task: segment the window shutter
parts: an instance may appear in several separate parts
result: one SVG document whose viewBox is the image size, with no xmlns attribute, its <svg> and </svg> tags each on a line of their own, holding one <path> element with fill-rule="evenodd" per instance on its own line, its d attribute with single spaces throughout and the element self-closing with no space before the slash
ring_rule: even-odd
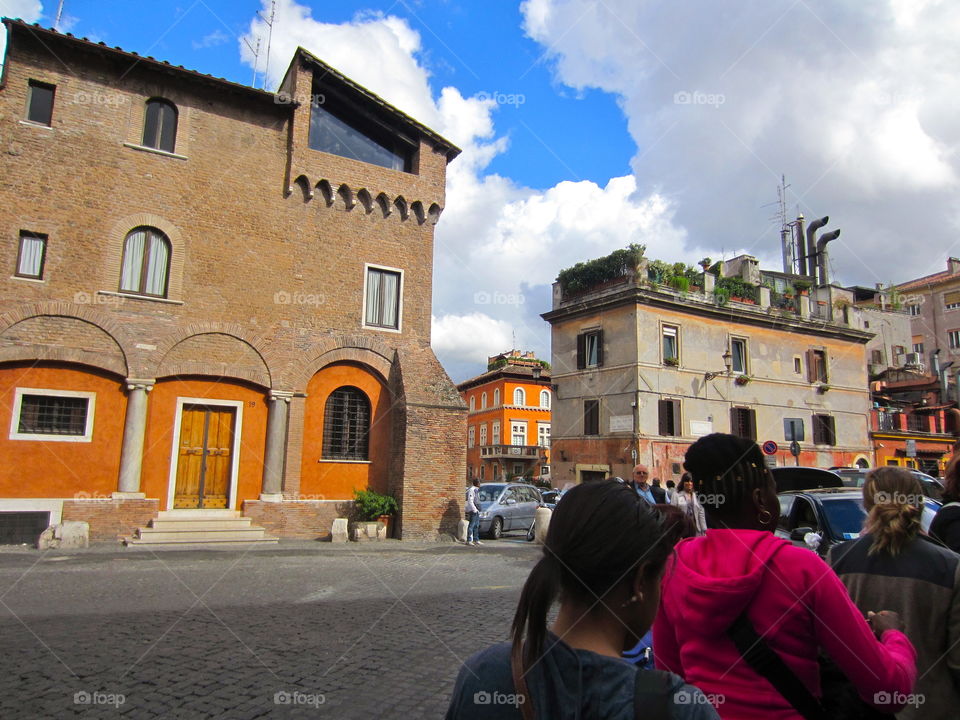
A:
<svg viewBox="0 0 960 720">
<path fill-rule="evenodd" d="M 670 410 L 670 400 L 659 400 L 658 403 L 658 413 L 659 423 L 658 434 L 661 436 L 665 436 L 669 434 L 668 429 L 668 421 L 667 414 Z"/>
<path fill-rule="evenodd" d="M 599 329 L 596 333 L 597 337 L 597 367 L 601 367 L 603 364 L 603 331 Z"/>
<path fill-rule="evenodd" d="M 579 334 L 577 337 L 577 369 L 584 369 L 586 366 L 586 359 L 585 355 L 586 351 L 586 334 Z"/>
<path fill-rule="evenodd" d="M 673 435 L 680 436 L 683 434 L 681 428 L 680 400 L 671 400 L 672 409 L 672 425 Z"/>
<path fill-rule="evenodd" d="M 816 381 L 817 377 L 816 358 L 814 351 L 809 348 L 806 352 L 807 376 L 808 382 L 812 383 Z"/>
<path fill-rule="evenodd" d="M 756 411 L 753 409 L 748 409 L 748 421 L 749 425 L 748 432 L 750 439 L 756 441 L 757 437 L 756 430 Z"/>
</svg>

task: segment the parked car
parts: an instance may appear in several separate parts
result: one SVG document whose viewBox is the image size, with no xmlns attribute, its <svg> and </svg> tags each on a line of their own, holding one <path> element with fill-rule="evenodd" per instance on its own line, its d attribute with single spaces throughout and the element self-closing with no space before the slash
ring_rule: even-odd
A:
<svg viewBox="0 0 960 720">
<path fill-rule="evenodd" d="M 832 545 L 859 537 L 866 519 L 861 489 L 845 486 L 837 473 L 816 468 L 774 468 L 773 474 L 777 482 L 780 505 L 780 517 L 776 534 L 799 546 L 809 547 L 804 538 L 811 533 L 817 533 L 821 539 L 816 551 L 824 557 Z M 920 528 L 926 533 L 941 503 L 930 497 L 925 500 Z M 803 484 L 810 484 L 812 488 L 803 488 Z"/>
<path fill-rule="evenodd" d="M 503 532 L 513 530 L 527 530 L 532 526 L 535 512 L 542 502 L 539 490 L 531 485 L 520 483 L 484 483 L 479 486 L 478 500 L 480 509 L 480 522 L 479 529 L 482 534 L 494 539 L 499 539 Z"/>
<path fill-rule="evenodd" d="M 548 489 L 546 490 L 541 490 L 541 502 L 539 507 L 553 510 L 565 491 L 562 490 Z M 536 517 L 530 525 L 528 529 L 526 538 L 528 542 L 535 540 L 535 525 Z"/>
<path fill-rule="evenodd" d="M 939 479 L 914 469 L 909 469 L 912 475 L 920 481 L 924 495 L 938 501 L 942 501 L 942 495 L 944 488 L 943 484 Z M 863 487 L 866 475 L 871 469 L 851 468 L 839 468 L 834 471 L 841 479 L 845 486 L 854 487 Z"/>
</svg>

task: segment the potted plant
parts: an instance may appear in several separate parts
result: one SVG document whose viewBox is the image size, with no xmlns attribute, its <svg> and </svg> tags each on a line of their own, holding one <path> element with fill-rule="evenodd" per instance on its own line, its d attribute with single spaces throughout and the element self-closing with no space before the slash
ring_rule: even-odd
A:
<svg viewBox="0 0 960 720">
<path fill-rule="evenodd" d="M 801 295 L 808 295 L 808 292 L 811 286 L 812 285 L 810 281 L 798 278 L 793 283 L 794 287 L 799 293 Z"/>
<path fill-rule="evenodd" d="M 735 383 L 742 386 L 748 384 L 752 379 L 750 376 L 744 374 L 735 376 Z"/>
<path fill-rule="evenodd" d="M 712 261 L 710 257 L 705 257 L 699 261 L 698 264 L 703 270 L 705 273 L 711 265 Z"/>
<path fill-rule="evenodd" d="M 817 389 L 818 393 L 823 394 L 829 391 L 830 389 L 830 385 L 825 383 L 822 383 L 817 386 Z"/>
<path fill-rule="evenodd" d="M 389 495 L 381 494 L 371 490 L 354 490 L 354 512 L 358 522 L 376 525 L 381 524 L 385 526 L 387 538 L 391 536 L 393 518 L 399 508 L 398 504 L 395 498 Z M 369 536 L 377 537 L 376 528 L 365 527 L 364 532 Z"/>
<path fill-rule="evenodd" d="M 665 357 L 663 362 L 665 366 L 675 367 L 679 367 L 679 361 L 677 357 Z"/>
</svg>

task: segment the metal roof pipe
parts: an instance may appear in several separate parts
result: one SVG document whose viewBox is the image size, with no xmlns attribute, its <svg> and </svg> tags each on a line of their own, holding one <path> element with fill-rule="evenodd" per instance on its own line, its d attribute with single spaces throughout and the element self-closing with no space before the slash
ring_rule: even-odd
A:
<svg viewBox="0 0 960 720">
<path fill-rule="evenodd" d="M 797 270 L 797 274 L 802 276 L 807 275 L 806 264 L 806 253 L 804 237 L 804 216 L 799 213 L 794 227 L 795 235 L 793 239 L 795 250 Z"/>
<path fill-rule="evenodd" d="M 817 274 L 816 254 L 817 250 L 816 246 L 815 235 L 816 231 L 828 223 L 829 215 L 822 218 L 812 221 L 806 230 L 806 240 L 807 248 L 806 250 L 808 274 L 814 277 L 814 285 L 818 286 L 821 284 L 818 279 Z"/>
<path fill-rule="evenodd" d="M 827 285 L 829 282 L 828 259 L 828 253 L 826 249 L 826 244 L 836 239 L 840 236 L 841 231 L 838 229 L 820 236 L 817 242 L 817 259 L 818 271 L 821 285 Z"/>
</svg>

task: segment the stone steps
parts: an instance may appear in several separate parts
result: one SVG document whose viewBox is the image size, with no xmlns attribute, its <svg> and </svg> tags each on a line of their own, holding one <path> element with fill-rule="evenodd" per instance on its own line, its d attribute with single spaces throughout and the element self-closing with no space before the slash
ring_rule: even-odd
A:
<svg viewBox="0 0 960 720">
<path fill-rule="evenodd" d="M 258 544 L 277 544 L 278 538 L 267 535 L 264 528 L 253 525 L 250 518 L 242 517 L 238 511 L 220 510 L 200 510 L 196 511 L 163 511 L 145 527 L 137 528 L 132 536 L 124 537 L 123 544 L 133 546 L 175 546 L 179 547 L 228 546 Z"/>
</svg>

